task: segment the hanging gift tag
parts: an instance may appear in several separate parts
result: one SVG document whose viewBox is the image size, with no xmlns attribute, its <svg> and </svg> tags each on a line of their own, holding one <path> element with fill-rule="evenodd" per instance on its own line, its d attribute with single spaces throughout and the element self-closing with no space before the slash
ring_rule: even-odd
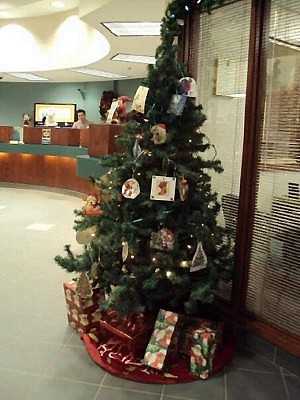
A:
<svg viewBox="0 0 300 400">
<path fill-rule="evenodd" d="M 187 99 L 187 96 L 186 95 L 182 95 L 176 94 L 172 96 L 171 101 L 169 105 L 169 107 L 167 111 L 169 113 L 174 114 L 179 116 L 182 115 L 183 110 Z"/>
<path fill-rule="evenodd" d="M 202 243 L 200 242 L 198 242 L 196 250 L 192 260 L 192 263 L 190 268 L 190 272 L 194 272 L 198 271 L 207 267 L 207 257 L 203 249 Z"/>
<path fill-rule="evenodd" d="M 188 196 L 188 192 L 189 186 L 187 181 L 183 176 L 182 178 L 178 180 L 178 188 L 181 201 L 185 201 L 186 200 Z"/>
<path fill-rule="evenodd" d="M 111 123 L 115 112 L 116 112 L 118 105 L 118 101 L 115 99 L 114 99 L 111 104 L 111 106 L 108 112 L 106 123 L 109 124 Z"/>
<path fill-rule="evenodd" d="M 146 99 L 149 89 L 148 87 L 140 86 L 139 86 L 136 92 L 133 100 L 132 109 L 138 112 L 143 114 L 145 110 L 145 105 Z"/>
<path fill-rule="evenodd" d="M 91 267 L 91 277 L 92 279 L 96 279 L 97 275 L 98 275 L 98 271 L 99 263 L 97 262 L 93 262 L 92 266 Z"/>
<path fill-rule="evenodd" d="M 131 178 L 124 182 L 124 183 L 122 187 L 122 195 L 126 198 L 133 199 L 137 197 L 140 193 L 140 188 L 139 184 L 137 180 L 133 178 Z"/>
<path fill-rule="evenodd" d="M 127 241 L 123 241 L 122 244 L 122 261 L 125 262 L 128 256 L 129 250 L 128 243 Z"/>
<path fill-rule="evenodd" d="M 96 235 L 97 229 L 95 226 L 93 226 L 81 231 L 77 231 L 76 236 L 76 241 L 80 244 L 86 245 L 92 242 Z"/>
<path fill-rule="evenodd" d="M 80 297 L 85 298 L 91 298 L 93 293 L 91 283 L 86 272 L 82 272 L 79 277 L 76 284 L 76 292 Z"/>
<path fill-rule="evenodd" d="M 133 156 L 134 158 L 138 158 L 141 155 L 142 151 L 141 147 L 140 147 L 138 139 L 136 139 L 136 140 L 133 147 Z"/>
<path fill-rule="evenodd" d="M 176 179 L 175 177 L 157 176 L 153 176 L 152 181 L 150 199 L 153 200 L 174 201 L 175 193 Z"/>
</svg>

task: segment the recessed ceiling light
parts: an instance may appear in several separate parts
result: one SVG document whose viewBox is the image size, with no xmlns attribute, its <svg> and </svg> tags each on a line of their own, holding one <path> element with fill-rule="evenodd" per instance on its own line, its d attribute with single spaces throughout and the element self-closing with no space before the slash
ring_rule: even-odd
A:
<svg viewBox="0 0 300 400">
<path fill-rule="evenodd" d="M 9 17 L 9 13 L 6 11 L 0 11 L 0 18 L 5 18 Z"/>
<path fill-rule="evenodd" d="M 159 36 L 160 34 L 161 22 L 111 22 L 106 22 L 101 24 L 111 31 L 114 35 L 119 36 Z"/>
<path fill-rule="evenodd" d="M 151 64 L 155 64 L 155 57 L 153 56 L 148 56 L 129 54 L 125 54 L 119 53 L 112 58 L 112 60 L 117 61 L 133 62 L 140 63 Z"/>
<path fill-rule="evenodd" d="M 9 75 L 18 78 L 33 81 L 48 81 L 48 79 L 46 78 L 41 77 L 33 74 L 27 73 L 6 73 Z"/>
<path fill-rule="evenodd" d="M 63 9 L 65 7 L 65 3 L 61 1 L 53 1 L 49 4 L 54 8 L 59 9 Z"/>
<path fill-rule="evenodd" d="M 71 69 L 71 71 L 96 76 L 108 78 L 126 78 L 127 76 L 109 72 L 107 72 L 99 70 L 87 68 L 73 68 L 75 69 Z"/>
</svg>

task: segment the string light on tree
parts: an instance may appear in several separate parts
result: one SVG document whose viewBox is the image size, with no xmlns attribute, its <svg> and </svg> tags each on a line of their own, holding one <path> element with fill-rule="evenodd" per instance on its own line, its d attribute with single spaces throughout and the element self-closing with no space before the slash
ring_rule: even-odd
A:
<svg viewBox="0 0 300 400">
<path fill-rule="evenodd" d="M 122 313 L 159 310 L 161 306 L 180 310 L 190 314 L 197 313 L 205 303 L 212 301 L 219 281 L 232 265 L 232 250 L 227 239 L 227 231 L 216 223 L 219 207 L 216 194 L 211 187 L 211 173 L 222 173 L 222 166 L 215 154 L 205 153 L 210 146 L 209 140 L 200 130 L 206 118 L 196 100 L 195 81 L 178 61 L 178 40 L 187 14 L 196 10 L 207 11 L 220 4 L 223 0 L 170 0 L 161 27 L 161 42 L 156 52 L 156 63 L 149 65 L 147 76 L 141 85 L 147 92 L 143 107 L 128 114 L 128 120 L 117 140 L 124 150 L 122 154 L 116 153 L 100 157 L 100 164 L 109 172 L 96 180 L 96 186 L 109 198 L 101 203 L 102 217 L 92 217 L 96 227 L 95 236 L 89 236 L 88 240 L 94 252 L 93 261 L 97 261 L 98 252 L 101 248 L 101 261 L 98 268 L 98 285 L 108 293 L 103 307 L 114 309 Z M 70 271 L 89 271 L 91 267 L 91 257 L 85 253 L 77 257 L 68 252 L 66 258 L 58 258 L 60 265 Z M 79 212 L 76 216 L 75 226 L 77 231 L 84 231 L 91 222 Z M 151 130 L 156 125 L 166 128 L 166 136 L 156 144 Z M 200 272 L 195 280 L 194 268 L 199 268 Z M 150 199 L 153 184 L 154 201 Z M 162 193 L 161 180 L 165 182 L 163 186 L 164 199 Z M 152 176 L 161 178 L 153 181 Z M 122 186 L 126 183 L 125 189 L 122 193 Z M 139 106 L 136 98 L 135 107 Z M 165 235 L 171 232 L 170 238 Z"/>
</svg>

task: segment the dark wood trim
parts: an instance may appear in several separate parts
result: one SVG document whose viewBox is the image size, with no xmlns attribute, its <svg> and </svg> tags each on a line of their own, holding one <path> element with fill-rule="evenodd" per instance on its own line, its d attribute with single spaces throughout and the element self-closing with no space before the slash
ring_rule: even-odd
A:
<svg viewBox="0 0 300 400">
<path fill-rule="evenodd" d="M 255 315 L 237 314 L 233 308 L 229 305 L 223 302 L 219 301 L 216 305 L 216 309 L 218 314 L 222 316 L 223 319 L 229 319 L 235 322 L 240 325 L 246 329 L 277 346 L 289 353 L 298 357 L 300 357 L 300 338 L 292 333 L 289 333 L 269 323 L 259 319 Z"/>
<path fill-rule="evenodd" d="M 252 0 L 249 52 L 248 74 L 247 83 L 247 93 L 245 110 L 244 131 L 244 141 L 240 187 L 239 207 L 235 258 L 236 262 L 235 276 L 233 281 L 232 298 L 233 306 L 237 313 L 242 313 L 245 307 L 252 241 L 255 207 L 255 199 L 257 184 L 258 164 L 260 141 L 262 132 L 262 128 L 265 96 L 265 81 L 266 71 L 268 28 L 270 13 L 270 0 Z"/>
<path fill-rule="evenodd" d="M 259 152 L 263 121 L 266 81 L 265 83 L 269 25 L 271 6 L 271 0 L 252 0 L 249 52 L 249 57 L 245 119 L 245 130 L 240 189 L 240 203 L 239 208 L 236 247 L 236 266 L 232 292 L 232 302 L 222 300 L 217 302 L 217 311 L 222 317 L 230 319 L 245 328 L 295 356 L 300 356 L 300 342 L 299 337 L 275 326 L 246 311 L 246 300 L 253 232 L 255 209 L 255 200 L 257 184 Z M 192 14 L 186 22 L 179 42 L 181 49 L 178 59 L 187 66 L 187 71 L 193 72 L 197 65 L 199 47 L 198 45 L 200 22 L 198 14 Z M 196 40 L 191 37 L 196 25 L 198 32 Z"/>
<path fill-rule="evenodd" d="M 180 47 L 178 55 L 178 59 L 184 66 L 188 75 L 196 78 L 197 74 L 198 48 L 199 50 L 199 11 L 195 10 L 187 14 L 184 21 L 184 25 L 181 33 L 178 38 L 178 42 Z"/>
</svg>

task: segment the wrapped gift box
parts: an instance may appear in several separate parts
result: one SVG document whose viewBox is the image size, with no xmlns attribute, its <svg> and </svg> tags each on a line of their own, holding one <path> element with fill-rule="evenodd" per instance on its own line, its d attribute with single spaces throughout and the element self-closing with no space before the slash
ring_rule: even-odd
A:
<svg viewBox="0 0 300 400">
<path fill-rule="evenodd" d="M 144 357 L 144 363 L 148 366 L 160 370 L 163 368 L 167 354 L 169 346 L 171 345 L 172 338 L 176 325 L 178 321 L 178 314 L 170 311 L 163 310 L 161 309 L 158 314 L 154 327 L 154 330 L 148 343 Z"/>
<path fill-rule="evenodd" d="M 185 355 L 190 356 L 191 352 L 191 348 L 194 343 L 194 333 L 197 331 L 204 331 L 209 330 L 215 334 L 215 338 L 216 346 L 223 342 L 224 322 L 218 322 L 205 319 L 197 318 L 189 318 L 186 323 L 186 325 L 184 328 L 184 339 L 181 344 L 180 352 Z"/>
<path fill-rule="evenodd" d="M 74 282 L 64 282 L 63 284 L 65 295 L 67 310 L 67 315 L 69 324 L 80 333 L 85 333 L 94 332 L 98 330 L 99 322 L 101 315 L 99 308 L 99 299 L 100 293 L 98 288 L 93 289 L 93 294 L 91 298 L 83 298 L 78 295 L 75 290 L 75 286 Z"/>
<path fill-rule="evenodd" d="M 215 338 L 216 338 L 216 334 L 209 328 L 204 328 L 206 329 L 195 330 L 193 336 L 193 343 L 190 350 L 190 369 L 191 373 L 205 380 L 213 370 L 213 360 L 216 350 L 217 346 Z"/>
<path fill-rule="evenodd" d="M 153 330 L 154 320 L 153 316 L 150 314 L 144 314 L 130 313 L 124 316 L 120 315 L 114 310 L 111 309 L 107 311 L 103 311 L 99 323 L 99 331 L 102 338 L 106 340 L 106 343 L 112 346 L 112 350 L 124 354 L 129 359 L 133 359 L 136 357 L 140 359 L 143 355 L 147 344 Z"/>
</svg>

